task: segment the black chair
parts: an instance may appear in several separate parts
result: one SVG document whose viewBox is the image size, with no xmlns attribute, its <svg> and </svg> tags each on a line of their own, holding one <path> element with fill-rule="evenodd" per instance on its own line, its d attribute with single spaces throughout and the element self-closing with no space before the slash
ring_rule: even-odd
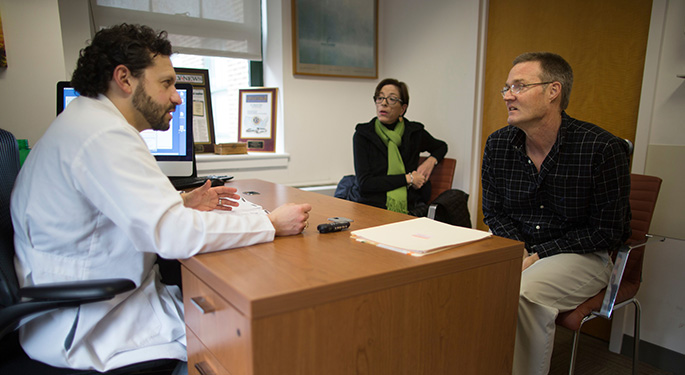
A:
<svg viewBox="0 0 685 375">
<path fill-rule="evenodd" d="M 24 353 L 19 344 L 17 330 L 20 320 L 29 316 L 50 311 L 59 308 L 78 306 L 82 304 L 107 300 L 117 295 L 135 289 L 135 284 L 129 279 L 113 279 L 43 285 L 20 288 L 14 267 L 14 254 L 13 229 L 10 212 L 10 195 L 20 167 L 18 147 L 15 137 L 9 132 L 0 128 L 0 374 L 48 375 L 53 374 L 99 374 L 99 372 L 56 368 L 31 359 Z M 178 361 L 162 359 L 141 363 L 110 371 L 106 374 L 170 374 Z"/>
</svg>

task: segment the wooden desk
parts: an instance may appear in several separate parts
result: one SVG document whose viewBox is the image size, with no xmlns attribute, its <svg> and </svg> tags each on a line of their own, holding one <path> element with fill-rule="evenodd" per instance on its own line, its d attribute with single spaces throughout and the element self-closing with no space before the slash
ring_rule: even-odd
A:
<svg viewBox="0 0 685 375">
<path fill-rule="evenodd" d="M 257 191 L 262 194 L 245 197 L 269 210 L 287 202 L 309 202 L 313 207 L 309 220 L 311 225 L 302 235 L 276 238 L 275 242 L 200 255 L 182 262 L 190 374 L 200 374 L 196 364 L 207 373 L 239 375 L 309 374 L 318 375 L 353 374 L 511 374 L 523 243 L 496 237 L 420 258 L 404 255 L 350 239 L 349 231 L 319 234 L 315 225 L 326 222 L 327 217 L 340 216 L 354 219 L 352 230 L 408 219 L 405 215 L 258 180 L 243 180 L 230 183 L 241 191 Z M 196 304 L 205 305 L 206 313 L 201 313 Z"/>
</svg>

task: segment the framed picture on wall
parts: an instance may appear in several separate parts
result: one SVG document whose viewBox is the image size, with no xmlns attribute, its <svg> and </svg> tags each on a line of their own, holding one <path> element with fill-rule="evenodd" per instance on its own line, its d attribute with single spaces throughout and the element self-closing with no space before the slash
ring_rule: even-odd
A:
<svg viewBox="0 0 685 375">
<path fill-rule="evenodd" d="M 240 103 L 239 104 L 239 124 L 238 141 L 247 143 L 247 150 L 259 152 L 275 152 L 276 126 L 276 112 L 277 88 L 256 88 L 252 89 L 243 89 L 239 90 Z"/>
<path fill-rule="evenodd" d="M 2 27 L 2 21 L 0 17 L 0 68 L 7 68 L 6 49 L 5 51 L 4 35 Z"/>
<path fill-rule="evenodd" d="M 177 76 L 177 82 L 184 83 L 190 83 L 193 87 L 193 105 L 188 107 L 193 109 L 193 135 L 196 153 L 210 153 L 214 152 L 215 137 L 212 110 L 210 86 L 208 74 L 208 70 L 204 69 L 175 68 Z"/>
<path fill-rule="evenodd" d="M 292 0 L 293 73 L 297 75 L 332 76 L 377 79 L 378 75 L 378 0 L 348 0 L 343 2 L 335 0 Z"/>
</svg>

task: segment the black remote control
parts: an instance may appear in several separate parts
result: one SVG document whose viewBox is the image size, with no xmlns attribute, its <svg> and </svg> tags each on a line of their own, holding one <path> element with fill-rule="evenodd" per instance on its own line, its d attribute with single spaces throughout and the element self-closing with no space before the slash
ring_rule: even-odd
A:
<svg viewBox="0 0 685 375">
<path fill-rule="evenodd" d="M 317 226 L 317 230 L 321 233 L 327 233 L 340 231 L 349 227 L 350 227 L 350 222 L 333 222 L 335 223 L 330 223 L 320 224 Z"/>
</svg>

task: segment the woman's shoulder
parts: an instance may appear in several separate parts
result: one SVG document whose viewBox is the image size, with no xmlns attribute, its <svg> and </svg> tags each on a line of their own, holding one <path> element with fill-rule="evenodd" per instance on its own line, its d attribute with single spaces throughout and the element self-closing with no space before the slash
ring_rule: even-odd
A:
<svg viewBox="0 0 685 375">
<path fill-rule="evenodd" d="M 367 127 L 373 127 L 376 119 L 376 117 L 373 118 L 367 122 L 358 123 L 355 128 L 356 129 Z"/>
<path fill-rule="evenodd" d="M 362 123 L 358 123 L 355 127 L 355 132 L 359 134 L 364 134 L 371 133 L 375 134 L 374 125 L 376 119 L 375 117 L 368 122 Z"/>
<path fill-rule="evenodd" d="M 353 135 L 353 141 L 356 148 L 359 143 L 370 142 L 374 142 L 375 138 L 379 138 L 378 137 L 375 132 L 374 126 L 375 118 L 370 121 L 371 122 L 365 123 L 360 123 L 356 125 L 354 134 Z"/>
<path fill-rule="evenodd" d="M 425 129 L 425 126 L 421 122 L 415 121 L 410 120 L 405 117 L 404 120 L 406 129 L 414 129 L 416 130 Z"/>
</svg>

